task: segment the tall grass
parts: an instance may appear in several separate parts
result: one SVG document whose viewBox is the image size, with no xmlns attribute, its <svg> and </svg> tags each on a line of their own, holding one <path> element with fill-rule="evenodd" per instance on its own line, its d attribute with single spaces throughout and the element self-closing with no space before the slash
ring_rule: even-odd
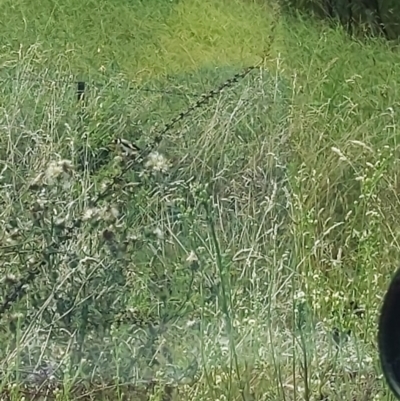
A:
<svg viewBox="0 0 400 401">
<path fill-rule="evenodd" d="M 353 42 L 343 32 L 305 19 L 281 16 L 271 56 L 265 66 L 220 95 L 168 133 L 158 149 L 124 175 L 127 159 L 108 147 L 114 138 L 125 137 L 144 147 L 154 135 L 155 125 L 165 122 L 195 98 L 193 92 L 208 90 L 262 55 L 273 14 L 270 8 L 255 1 L 187 1 L 175 2 L 114 2 L 57 4 L 44 1 L 39 8 L 26 1 L 3 3 L 7 22 L 1 29 L 8 42 L 1 59 L 3 84 L 0 90 L 1 219 L 2 223 L 0 254 L 3 270 L 2 299 L 16 292 L 21 296 L 2 309 L 1 362 L 3 391 L 16 399 L 29 398 L 41 386 L 64 399 L 81 397 L 102 399 L 295 400 L 390 399 L 381 379 L 375 345 L 376 319 L 384 291 L 398 259 L 397 139 L 398 135 L 397 56 L 381 41 Z M 77 77 L 92 78 L 100 85 L 90 85 L 85 105 L 77 104 L 74 81 Z M 31 281 L 20 288 L 17 283 L 31 272 Z"/>
</svg>

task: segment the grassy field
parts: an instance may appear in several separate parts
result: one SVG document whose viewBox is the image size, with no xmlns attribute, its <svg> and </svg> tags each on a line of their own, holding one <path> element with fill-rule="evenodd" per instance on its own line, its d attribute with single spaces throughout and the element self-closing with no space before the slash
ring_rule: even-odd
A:
<svg viewBox="0 0 400 401">
<path fill-rule="evenodd" d="M 400 55 L 380 39 L 355 41 L 338 28 L 300 17 L 280 15 L 272 3 L 246 0 L 70 1 L 2 1 L 0 85 L 0 259 L 3 270 L 0 305 L 2 394 L 13 399 L 43 399 L 45 390 L 55 399 L 216 400 L 355 400 L 392 400 L 380 373 L 376 345 L 377 318 L 383 296 L 399 259 L 398 138 L 400 74 Z M 204 94 L 248 66 L 259 62 L 270 44 L 272 49 L 260 67 L 194 111 L 166 133 L 158 147 L 127 171 L 128 160 L 109 144 L 121 136 L 145 148 L 165 124 Z M 88 83 L 85 104 L 76 101 L 76 80 Z M 275 25 L 272 45 L 268 38 Z"/>
</svg>

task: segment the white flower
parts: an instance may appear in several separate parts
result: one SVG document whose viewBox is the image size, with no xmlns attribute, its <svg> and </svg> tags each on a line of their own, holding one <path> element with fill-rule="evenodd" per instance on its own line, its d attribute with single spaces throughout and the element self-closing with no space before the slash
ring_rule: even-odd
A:
<svg viewBox="0 0 400 401">
<path fill-rule="evenodd" d="M 68 160 L 61 160 L 57 162 L 54 161 L 50 162 L 45 172 L 45 174 L 46 180 L 49 185 L 53 184 L 56 180 L 60 178 L 61 174 L 65 180 L 69 175 L 73 168 L 72 162 Z"/>
<path fill-rule="evenodd" d="M 151 169 L 155 171 L 165 172 L 167 171 L 169 167 L 169 163 L 165 157 L 156 151 L 149 154 L 148 159 L 145 164 L 145 167 Z"/>
<path fill-rule="evenodd" d="M 82 219 L 83 221 L 87 221 L 93 219 L 93 218 L 98 216 L 99 212 L 99 209 L 95 208 L 90 208 L 86 209 L 83 215 Z"/>
<path fill-rule="evenodd" d="M 188 256 L 186 260 L 189 263 L 197 262 L 198 260 L 198 258 L 194 251 L 192 250 Z"/>
<path fill-rule="evenodd" d="M 156 237 L 160 240 L 164 239 L 164 234 L 160 228 L 158 226 L 153 232 Z"/>
<path fill-rule="evenodd" d="M 53 162 L 50 163 L 47 168 L 45 174 L 47 181 L 50 185 L 52 183 L 63 173 L 63 169 L 62 166 L 58 164 L 59 163 L 53 161 Z"/>
<path fill-rule="evenodd" d="M 294 294 L 294 300 L 299 300 L 304 301 L 306 297 L 306 295 L 303 291 L 299 291 Z"/>
</svg>

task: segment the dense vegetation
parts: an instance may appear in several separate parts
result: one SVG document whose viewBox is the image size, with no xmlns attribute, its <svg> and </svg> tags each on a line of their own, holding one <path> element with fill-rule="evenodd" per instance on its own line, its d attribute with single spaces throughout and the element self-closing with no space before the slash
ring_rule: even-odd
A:
<svg viewBox="0 0 400 401">
<path fill-rule="evenodd" d="M 49 390 L 60 399 L 83 399 L 220 400 L 348 400 L 391 399 L 381 378 L 376 351 L 376 322 L 383 294 L 399 258 L 398 168 L 400 57 L 383 38 L 354 40 L 340 27 L 280 12 L 276 4 L 242 0 L 110 1 L 70 0 L 66 2 L 4 1 L 2 9 L 0 72 L 0 201 L 0 257 L 3 273 L 0 290 L 2 391 L 16 400 Z M 143 154 L 143 160 L 128 159 L 110 144 L 123 137 L 145 150 L 165 124 L 208 91 L 262 59 L 259 66 L 166 131 L 159 146 Z M 76 102 L 77 80 L 86 82 L 85 102 Z"/>
</svg>

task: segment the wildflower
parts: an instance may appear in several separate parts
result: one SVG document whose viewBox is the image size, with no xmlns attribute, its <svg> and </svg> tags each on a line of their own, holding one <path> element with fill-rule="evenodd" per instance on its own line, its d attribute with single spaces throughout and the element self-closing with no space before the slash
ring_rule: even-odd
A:
<svg viewBox="0 0 400 401">
<path fill-rule="evenodd" d="M 12 285 L 17 283 L 18 282 L 18 278 L 13 274 L 9 273 L 11 274 L 6 274 L 6 275 L 2 277 L 1 282 L 8 285 Z"/>
<path fill-rule="evenodd" d="M 199 260 L 198 259 L 198 258 L 194 251 L 192 250 L 188 256 L 186 260 L 187 262 L 192 263 Z"/>
<path fill-rule="evenodd" d="M 115 156 L 113 160 L 114 160 L 115 164 L 118 164 L 122 162 L 123 160 L 123 159 L 120 155 L 116 155 L 118 156 Z"/>
<path fill-rule="evenodd" d="M 102 192 L 106 191 L 109 188 L 110 182 L 106 180 L 107 181 L 103 181 L 100 186 Z"/>
<path fill-rule="evenodd" d="M 156 237 L 160 240 L 164 239 L 164 234 L 160 228 L 158 226 L 153 232 Z"/>
<path fill-rule="evenodd" d="M 61 160 L 57 162 L 53 161 L 49 164 L 45 172 L 46 181 L 50 185 L 52 184 L 63 175 L 63 178 L 67 178 L 73 169 L 73 166 L 71 161 L 67 160 Z"/>
<path fill-rule="evenodd" d="M 194 251 L 192 250 L 188 256 L 186 260 L 186 261 L 189 265 L 189 267 L 193 270 L 197 270 L 198 266 L 199 268 L 198 258 Z"/>
<path fill-rule="evenodd" d="M 63 172 L 63 168 L 55 162 L 51 162 L 47 168 L 45 174 L 47 181 L 50 184 L 54 182 Z"/>
<path fill-rule="evenodd" d="M 38 198 L 34 203 L 31 208 L 30 210 L 33 216 L 34 220 L 38 220 L 42 217 L 43 213 L 47 208 L 47 204 L 48 202 L 44 199 Z"/>
<path fill-rule="evenodd" d="M 190 328 L 194 327 L 197 323 L 197 321 L 195 320 L 188 320 L 186 323 L 186 327 L 189 328 Z"/>
<path fill-rule="evenodd" d="M 294 294 L 294 298 L 295 300 L 299 300 L 304 301 L 306 297 L 306 295 L 303 291 L 299 291 Z"/>
<path fill-rule="evenodd" d="M 155 171 L 165 172 L 169 169 L 169 164 L 166 158 L 158 152 L 153 152 L 149 154 L 148 159 L 145 164 L 145 167 L 151 169 Z"/>
<path fill-rule="evenodd" d="M 99 209 L 95 208 L 89 208 L 87 209 L 86 209 L 83 215 L 82 219 L 83 221 L 87 221 L 92 219 L 98 216 L 99 212 Z"/>
<path fill-rule="evenodd" d="M 113 222 L 116 220 L 117 220 L 119 214 L 118 209 L 114 206 L 106 206 L 101 209 L 100 208 L 99 214 L 101 218 L 105 221 L 109 222 Z"/>
</svg>

